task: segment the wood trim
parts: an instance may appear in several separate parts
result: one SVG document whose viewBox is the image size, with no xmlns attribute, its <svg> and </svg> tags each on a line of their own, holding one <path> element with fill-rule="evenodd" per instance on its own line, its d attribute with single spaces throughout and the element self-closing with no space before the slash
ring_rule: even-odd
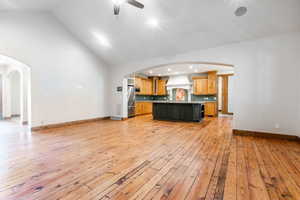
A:
<svg viewBox="0 0 300 200">
<path fill-rule="evenodd" d="M 221 77 L 225 77 L 228 76 L 226 77 L 230 76 L 234 76 L 234 74 L 219 74 L 216 76 Z"/>
<path fill-rule="evenodd" d="M 222 79 L 222 114 L 228 114 L 228 76 L 223 76 Z"/>
<path fill-rule="evenodd" d="M 233 133 L 234 135 L 243 136 L 247 136 L 260 137 L 265 138 L 278 139 L 282 139 L 296 141 L 300 141 L 300 138 L 298 136 L 288 135 L 279 134 L 273 133 L 263 132 L 255 131 L 243 130 L 233 129 Z"/>
<path fill-rule="evenodd" d="M 4 117 L 3 120 L 10 120 L 15 117 L 20 117 L 20 115 L 18 114 L 14 114 L 16 115 L 12 115 L 9 117 Z"/>
<path fill-rule="evenodd" d="M 148 113 L 136 114 L 135 117 L 139 116 L 148 115 L 152 114 L 152 112 L 150 112 Z"/>
<path fill-rule="evenodd" d="M 94 122 L 105 120 L 107 120 L 111 118 L 109 117 L 101 117 L 103 118 L 98 118 L 83 120 L 74 121 L 61 123 L 47 125 L 43 126 L 33 127 L 30 129 L 33 131 L 38 131 L 47 129 L 58 128 L 68 126 L 76 125 L 85 123 Z"/>
<path fill-rule="evenodd" d="M 192 80 L 203 79 L 208 79 L 208 76 L 194 76 L 193 75 Z"/>
</svg>

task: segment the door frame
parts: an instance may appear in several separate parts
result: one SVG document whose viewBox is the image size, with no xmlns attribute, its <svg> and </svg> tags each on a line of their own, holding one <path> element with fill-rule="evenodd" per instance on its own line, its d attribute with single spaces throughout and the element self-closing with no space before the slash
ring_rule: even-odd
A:
<svg viewBox="0 0 300 200">
<path fill-rule="evenodd" d="M 228 85 L 229 81 L 228 81 L 230 76 L 234 76 L 234 74 L 227 74 L 221 75 L 223 74 L 219 75 L 218 74 L 218 78 L 222 78 L 222 99 L 221 97 L 222 104 L 222 108 L 221 112 L 222 114 L 226 114 L 233 115 L 233 113 L 229 112 L 228 111 Z"/>
</svg>

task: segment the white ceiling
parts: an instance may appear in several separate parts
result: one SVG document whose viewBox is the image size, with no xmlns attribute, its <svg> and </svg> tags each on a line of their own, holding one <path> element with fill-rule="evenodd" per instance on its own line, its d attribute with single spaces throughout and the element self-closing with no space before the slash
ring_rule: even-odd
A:
<svg viewBox="0 0 300 200">
<path fill-rule="evenodd" d="M 112 0 L 63 0 L 59 1 L 59 6 L 56 5 L 58 1 L 54 0 L 1 0 L 0 8 L 3 8 L 5 4 L 15 2 L 18 8 L 29 9 L 50 9 L 55 8 L 54 13 L 70 30 L 75 35 L 105 61 L 109 64 L 113 65 L 122 64 L 163 56 L 170 56 L 190 51 L 204 49 L 226 44 L 284 33 L 294 31 L 300 31 L 300 0 L 139 0 L 146 5 L 144 10 L 140 10 L 126 4 L 122 6 L 119 18 L 113 15 L 112 4 Z M 235 17 L 234 12 L 238 6 L 247 6 L 248 10 L 247 16 L 239 17 Z M 148 19 L 155 17 L 159 22 L 159 28 L 154 29 L 149 27 L 146 23 Z M 110 46 L 103 46 L 93 34 L 94 32 L 109 40 Z"/>
<path fill-rule="evenodd" d="M 60 3 L 64 0 L 0 0 L 0 9 L 1 11 L 5 10 L 9 11 L 12 10 L 16 11 L 33 10 L 51 10 L 56 6 L 57 6 L 60 1 Z"/>
<path fill-rule="evenodd" d="M 230 74 L 234 73 L 234 67 L 230 66 L 213 65 L 203 64 L 193 64 L 186 63 L 182 64 L 176 64 L 166 65 L 149 69 L 137 72 L 137 73 L 146 75 L 147 76 L 170 76 L 186 74 L 205 73 L 209 71 L 217 71 L 219 75 L 220 74 Z"/>
</svg>

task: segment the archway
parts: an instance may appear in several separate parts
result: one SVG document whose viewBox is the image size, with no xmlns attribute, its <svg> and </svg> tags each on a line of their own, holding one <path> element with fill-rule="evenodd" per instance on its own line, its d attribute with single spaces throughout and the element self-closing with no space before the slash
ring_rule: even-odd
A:
<svg viewBox="0 0 300 200">
<path fill-rule="evenodd" d="M 153 100 L 172 101 L 177 100 L 176 95 L 175 96 L 177 90 L 184 91 L 185 94 L 183 100 L 188 102 L 195 101 L 215 101 L 215 104 L 209 103 L 213 106 L 214 114 L 206 114 L 209 116 L 218 116 L 219 110 L 223 114 L 229 114 L 229 111 L 223 112 L 223 105 L 228 104 L 228 101 L 224 103 L 223 99 L 228 99 L 228 87 L 226 92 L 220 93 L 217 87 L 223 88 L 223 82 L 218 81 L 234 74 L 234 65 L 214 62 L 191 61 L 184 61 L 182 62 L 178 62 L 155 65 L 156 66 L 145 67 L 142 69 L 131 73 L 125 76 L 123 83 L 123 108 L 122 112 L 124 117 L 135 116 L 135 111 L 138 106 L 131 106 L 135 104 L 129 102 L 131 94 L 132 88 L 136 87 L 135 81 L 141 82 L 140 78 L 147 81 L 144 83 L 138 83 L 138 88 L 148 87 L 158 91 L 156 87 L 163 85 L 167 89 L 162 93 L 158 92 L 155 94 L 162 97 L 156 98 L 150 97 L 153 93 L 146 90 L 141 92 L 135 93 L 135 101 L 137 98 L 137 94 L 139 97 L 137 101 L 149 103 Z M 206 82 L 206 85 L 212 82 L 206 77 L 209 76 L 208 72 L 215 72 L 215 84 L 214 88 L 215 94 L 209 91 L 210 86 L 206 86 L 208 89 L 207 93 L 203 92 L 204 91 L 195 92 L 195 84 L 200 85 Z M 151 83 L 146 83 L 149 79 L 156 82 L 155 83 Z M 151 109 L 147 109 L 146 113 L 150 113 Z M 161 80 L 162 85 L 156 81 Z M 135 107 L 135 109 L 129 109 L 129 107 Z M 232 101 L 232 96 L 230 96 L 230 100 Z M 230 91 L 230 95 L 232 95 L 232 91 Z M 230 104 L 230 108 L 232 108 L 232 104 Z M 137 80 L 136 77 L 140 77 Z M 200 80 L 194 80 L 196 79 L 202 79 Z M 128 109 L 126 108 L 128 104 Z"/>
<path fill-rule="evenodd" d="M 1 88 L 1 99 L 0 103 L 1 111 L 1 118 L 4 120 L 11 120 L 17 118 L 19 123 L 23 125 L 31 125 L 31 96 L 30 73 L 30 68 L 26 65 L 12 58 L 6 56 L 0 55 L 0 65 L 1 85 L 0 90 Z"/>
<path fill-rule="evenodd" d="M 22 98 L 22 93 L 23 93 L 21 89 L 23 85 L 21 79 L 21 74 L 19 71 L 15 70 L 9 73 L 7 79 L 8 77 L 9 82 L 8 87 L 6 94 L 8 97 L 8 103 L 9 103 L 8 107 L 9 116 L 12 120 L 21 122 L 21 107 L 23 107 Z"/>
</svg>

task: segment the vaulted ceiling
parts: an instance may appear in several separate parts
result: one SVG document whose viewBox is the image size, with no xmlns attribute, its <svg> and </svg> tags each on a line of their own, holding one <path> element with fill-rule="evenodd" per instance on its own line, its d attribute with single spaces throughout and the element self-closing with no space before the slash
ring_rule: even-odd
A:
<svg viewBox="0 0 300 200">
<path fill-rule="evenodd" d="M 172 56 L 177 54 L 195 50 L 210 48 L 231 43 L 275 35 L 288 32 L 296 31 L 300 31 L 300 0 L 140 0 L 145 6 L 144 10 L 137 9 L 126 4 L 122 5 L 120 16 L 114 16 L 112 10 L 112 0 L 21 0 L 0 0 L 0 10 L 52 10 L 55 16 L 77 37 L 105 61 L 109 64 L 114 65 L 123 64 L 155 57 L 166 56 Z M 245 16 L 239 17 L 235 17 L 234 12 L 240 6 L 247 6 L 248 12 Z M 156 19 L 158 23 L 157 27 L 152 27 L 147 24 L 148 19 Z M 102 40 L 106 40 L 104 45 Z"/>
</svg>

